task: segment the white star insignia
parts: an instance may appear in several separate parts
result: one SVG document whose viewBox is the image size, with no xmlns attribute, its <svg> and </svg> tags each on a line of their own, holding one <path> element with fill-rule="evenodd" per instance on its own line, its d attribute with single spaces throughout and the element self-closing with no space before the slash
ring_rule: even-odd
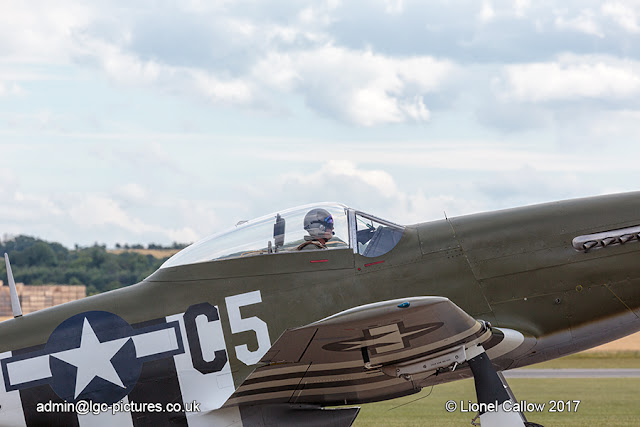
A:
<svg viewBox="0 0 640 427">
<path fill-rule="evenodd" d="M 119 351 L 130 338 L 129 337 L 118 339 L 111 341 L 100 342 L 86 317 L 85 316 L 83 326 L 80 347 L 53 354 L 51 356 L 73 365 L 77 367 L 75 394 L 74 398 L 78 397 L 95 377 L 99 377 L 120 387 L 126 388 L 111 362 L 111 358 Z"/>
</svg>

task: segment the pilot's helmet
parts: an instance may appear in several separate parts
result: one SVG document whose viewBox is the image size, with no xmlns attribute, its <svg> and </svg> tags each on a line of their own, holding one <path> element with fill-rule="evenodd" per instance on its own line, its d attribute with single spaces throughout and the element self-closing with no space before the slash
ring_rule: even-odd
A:
<svg viewBox="0 0 640 427">
<path fill-rule="evenodd" d="M 329 240 L 333 234 L 334 223 L 332 215 L 324 209 L 316 208 L 310 211 L 305 215 L 304 222 L 304 228 L 309 234 L 312 239 L 319 239 L 323 238 Z"/>
</svg>

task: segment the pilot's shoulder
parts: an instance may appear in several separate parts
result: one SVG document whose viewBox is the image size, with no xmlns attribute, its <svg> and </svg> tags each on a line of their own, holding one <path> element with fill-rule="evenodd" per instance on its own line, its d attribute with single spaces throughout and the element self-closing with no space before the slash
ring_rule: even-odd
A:
<svg viewBox="0 0 640 427">
<path fill-rule="evenodd" d="M 347 243 L 340 239 L 335 237 L 330 240 L 325 245 L 327 249 L 336 249 L 350 246 Z"/>
<path fill-rule="evenodd" d="M 306 241 L 301 244 L 297 247 L 297 250 L 308 250 L 323 249 L 327 249 L 327 247 L 321 243 L 317 241 L 313 240 L 309 241 Z"/>
</svg>

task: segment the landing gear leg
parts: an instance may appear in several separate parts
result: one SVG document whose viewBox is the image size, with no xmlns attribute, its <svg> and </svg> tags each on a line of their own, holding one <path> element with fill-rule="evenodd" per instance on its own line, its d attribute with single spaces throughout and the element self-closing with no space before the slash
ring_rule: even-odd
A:
<svg viewBox="0 0 640 427">
<path fill-rule="evenodd" d="M 536 426 L 536 424 L 528 423 L 521 412 L 505 410 L 505 408 L 510 409 L 517 402 L 506 382 L 502 376 L 498 374 L 482 346 L 478 346 L 477 348 L 467 351 L 467 361 L 474 376 L 477 399 L 481 409 L 479 415 L 482 427 L 503 426 L 516 426 L 520 427 L 531 426 Z"/>
</svg>

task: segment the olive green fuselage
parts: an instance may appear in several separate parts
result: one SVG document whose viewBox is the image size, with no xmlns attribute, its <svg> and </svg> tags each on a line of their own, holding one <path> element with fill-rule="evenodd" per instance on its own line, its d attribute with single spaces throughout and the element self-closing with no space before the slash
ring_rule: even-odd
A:
<svg viewBox="0 0 640 427">
<path fill-rule="evenodd" d="M 57 325 L 69 317 L 86 311 L 99 310 L 115 313 L 131 324 L 184 312 L 190 306 L 204 302 L 218 307 L 235 384 L 239 385 L 254 368 L 238 361 L 234 347 L 246 344 L 251 351 L 257 348 L 256 333 L 251 331 L 232 334 L 224 298 L 259 290 L 263 302 L 242 307 L 242 318 L 256 317 L 267 323 L 271 344 L 287 329 L 308 324 L 346 309 L 374 302 L 416 296 L 445 296 L 473 317 L 491 322 L 493 326 L 514 329 L 532 339 L 532 345 L 514 359 L 511 367 L 538 362 L 606 342 L 640 329 L 640 270 L 639 266 L 640 242 L 636 241 L 586 252 L 574 249 L 571 242 L 576 236 L 640 225 L 640 192 L 566 201 L 448 219 L 408 226 L 396 247 L 385 255 L 375 258 L 366 258 L 347 249 L 289 252 L 210 262 L 161 269 L 136 285 L 44 310 L 0 323 L 0 353 L 43 344 Z"/>
</svg>

